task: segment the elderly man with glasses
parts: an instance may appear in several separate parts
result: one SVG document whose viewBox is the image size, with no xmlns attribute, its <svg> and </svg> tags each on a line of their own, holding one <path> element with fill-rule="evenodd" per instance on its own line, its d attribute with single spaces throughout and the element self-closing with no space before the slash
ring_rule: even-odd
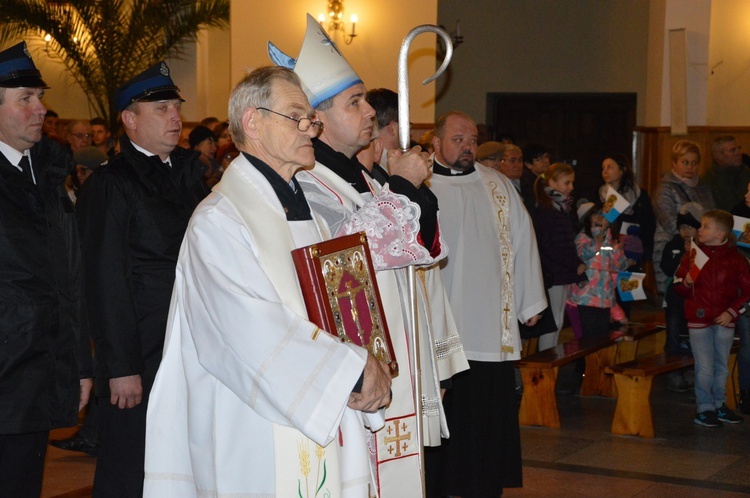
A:
<svg viewBox="0 0 750 498">
<path fill-rule="evenodd" d="M 232 163 L 221 180 L 192 216 L 178 262 L 164 356 L 152 393 L 148 409 L 145 497 L 260 496 L 321 496 L 366 498 L 372 481 L 363 412 L 376 412 L 391 401 L 389 370 L 362 347 L 340 341 L 309 322 L 290 251 L 328 238 L 327 224 L 309 203 L 295 176 L 315 163 L 312 140 L 323 128 L 301 88 L 297 75 L 285 68 L 267 67 L 254 70 L 240 81 L 230 96 L 229 110 L 230 134 L 241 153 Z"/>
<path fill-rule="evenodd" d="M 298 175 L 298 179 L 313 207 L 317 207 L 335 233 L 350 229 L 365 231 L 369 238 L 385 313 L 398 363 L 402 366 L 414 365 L 408 358 L 410 335 L 409 323 L 405 320 L 412 310 L 406 267 L 415 264 L 419 282 L 415 290 L 417 303 L 415 313 L 419 332 L 422 371 L 421 396 L 425 446 L 440 445 L 440 436 L 448 434 L 442 407 L 440 382 L 468 367 L 437 266 L 448 253 L 440 235 L 437 198 L 423 183 L 430 174 L 429 155 L 416 147 L 404 153 L 394 150 L 388 152 L 388 182 L 381 185 L 356 159 L 357 152 L 369 144 L 374 130 L 376 111 L 367 101 L 365 85 L 315 19 L 308 15 L 307 30 L 298 58 L 291 58 L 269 42 L 269 55 L 275 64 L 293 69 L 300 78 L 310 102 L 325 126 L 313 145 L 316 161 L 313 168 Z M 423 495 L 420 473 L 420 443 L 417 439 L 417 412 L 414 389 L 408 372 L 403 372 L 393 381 L 393 401 L 386 411 L 387 428 L 376 433 L 372 443 L 376 461 L 377 493 L 382 498 Z M 395 434 L 404 434 L 399 444 L 391 437 Z"/>
<path fill-rule="evenodd" d="M 521 193 L 521 180 L 524 170 L 523 152 L 521 148 L 513 144 L 490 141 L 478 146 L 476 155 L 477 161 L 485 166 L 495 169 L 507 177 L 518 192 Z"/>
<path fill-rule="evenodd" d="M 74 154 L 83 148 L 91 146 L 93 137 L 91 126 L 88 121 L 82 120 L 76 120 L 68 123 L 66 127 L 66 137 L 68 141 L 71 154 Z"/>
</svg>

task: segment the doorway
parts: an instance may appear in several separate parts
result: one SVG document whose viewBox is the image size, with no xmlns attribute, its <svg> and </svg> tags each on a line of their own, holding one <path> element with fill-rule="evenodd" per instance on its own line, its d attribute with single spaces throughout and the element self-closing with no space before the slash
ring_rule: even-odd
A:
<svg viewBox="0 0 750 498">
<path fill-rule="evenodd" d="M 495 138 L 506 134 L 511 136 L 516 144 L 523 146 L 529 143 L 539 143 L 549 148 L 552 162 L 561 161 L 573 165 L 576 173 L 575 197 L 594 200 L 601 181 L 601 162 L 606 154 L 621 153 L 632 159 L 633 133 L 635 128 L 637 98 L 635 93 L 487 93 L 487 124 Z"/>
</svg>

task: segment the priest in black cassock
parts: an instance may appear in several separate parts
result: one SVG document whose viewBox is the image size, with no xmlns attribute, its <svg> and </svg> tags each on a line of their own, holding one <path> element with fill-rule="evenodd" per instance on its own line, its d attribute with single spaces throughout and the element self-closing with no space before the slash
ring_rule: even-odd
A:
<svg viewBox="0 0 750 498">
<path fill-rule="evenodd" d="M 547 304 L 536 240 L 532 222 L 520 196 L 506 176 L 475 161 L 477 145 L 477 128 L 472 118 L 462 112 L 452 111 L 438 118 L 433 139 L 435 154 L 430 187 L 438 198 L 441 208 L 441 228 L 452 252 L 441 266 L 444 284 L 471 369 L 454 377 L 444 401 L 451 437 L 442 445 L 443 467 L 439 475 L 427 475 L 428 479 L 438 480 L 444 494 L 466 498 L 487 498 L 501 495 L 504 487 L 522 487 L 520 440 L 513 362 L 521 357 L 519 323 L 534 326 Z"/>
</svg>

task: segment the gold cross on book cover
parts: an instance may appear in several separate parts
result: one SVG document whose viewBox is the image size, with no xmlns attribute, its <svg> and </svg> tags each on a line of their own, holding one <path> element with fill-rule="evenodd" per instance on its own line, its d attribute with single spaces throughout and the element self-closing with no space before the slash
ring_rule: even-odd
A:
<svg viewBox="0 0 750 498">
<path fill-rule="evenodd" d="M 381 301 L 366 235 L 360 232 L 292 250 L 292 255 L 310 321 L 344 341 L 348 341 L 366 348 L 379 360 L 389 366 L 393 377 L 397 376 L 398 369 Z"/>
</svg>

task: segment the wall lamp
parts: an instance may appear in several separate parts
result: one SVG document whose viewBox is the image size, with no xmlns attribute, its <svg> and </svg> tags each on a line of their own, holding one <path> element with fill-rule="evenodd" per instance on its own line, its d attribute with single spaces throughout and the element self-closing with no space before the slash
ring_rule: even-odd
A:
<svg viewBox="0 0 750 498">
<path fill-rule="evenodd" d="M 331 34 L 337 31 L 341 31 L 345 44 L 349 45 L 357 35 L 355 30 L 358 19 L 357 15 L 352 15 L 350 19 L 351 23 L 351 32 L 347 33 L 343 19 L 344 9 L 344 0 L 328 0 L 327 15 L 322 13 L 317 17 L 322 26 L 328 19 L 328 24 L 327 31 Z"/>
</svg>

